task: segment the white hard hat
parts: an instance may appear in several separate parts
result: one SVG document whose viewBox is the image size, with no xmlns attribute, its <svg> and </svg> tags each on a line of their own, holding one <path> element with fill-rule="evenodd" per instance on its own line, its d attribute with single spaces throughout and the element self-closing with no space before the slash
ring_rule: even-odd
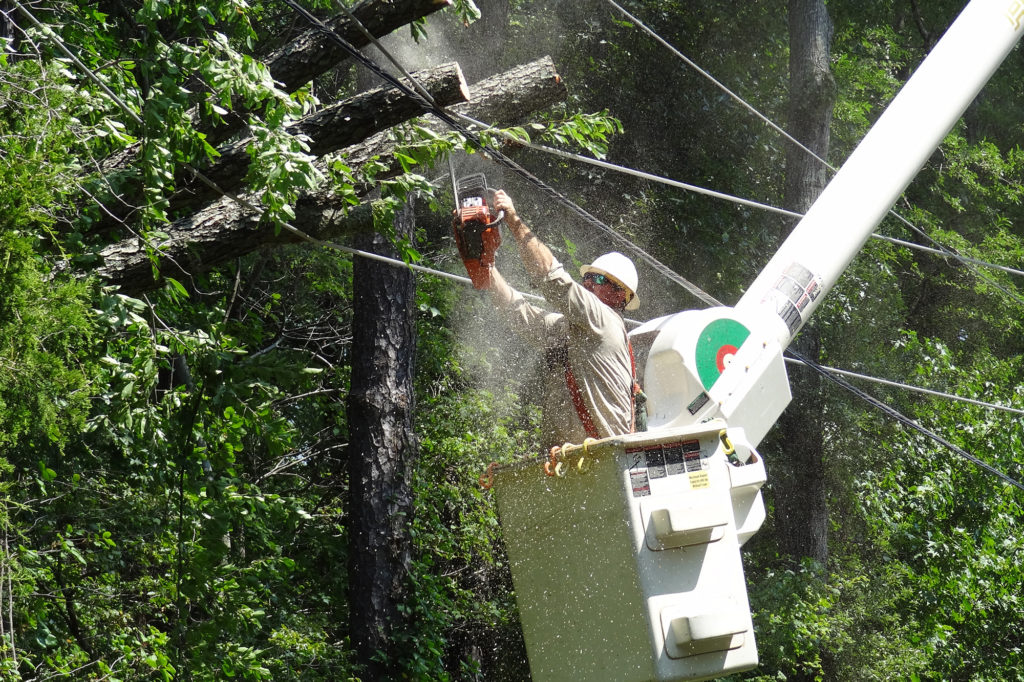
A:
<svg viewBox="0 0 1024 682">
<path fill-rule="evenodd" d="M 628 310 L 633 310 L 639 307 L 639 300 L 636 294 L 638 283 L 638 276 L 635 266 L 629 258 L 618 252 L 611 252 L 603 255 L 594 260 L 590 265 L 581 266 L 580 271 L 581 276 L 591 272 L 597 272 L 605 275 L 627 291 L 629 295 L 628 301 L 625 307 Z"/>
</svg>

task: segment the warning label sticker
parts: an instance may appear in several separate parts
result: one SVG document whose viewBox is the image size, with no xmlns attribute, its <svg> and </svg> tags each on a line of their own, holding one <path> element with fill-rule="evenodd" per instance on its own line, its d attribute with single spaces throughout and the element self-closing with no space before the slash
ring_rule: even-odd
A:
<svg viewBox="0 0 1024 682">
<path fill-rule="evenodd" d="M 692 483 L 692 474 L 706 471 L 708 465 L 707 458 L 710 453 L 702 453 L 699 440 L 690 440 L 635 447 L 625 451 L 630 458 L 629 474 L 634 497 L 651 495 L 651 481 L 675 475 L 691 474 L 691 486 L 698 487 Z"/>
<path fill-rule="evenodd" d="M 647 471 L 646 469 L 630 470 L 630 480 L 634 497 L 647 496 L 651 495 L 650 483 Z"/>
<path fill-rule="evenodd" d="M 706 488 L 710 487 L 710 482 L 709 473 L 706 471 L 697 471 L 689 474 L 689 480 L 691 488 L 695 489 Z"/>
<path fill-rule="evenodd" d="M 632 493 L 634 497 L 651 496 L 650 479 L 648 475 L 647 462 L 643 448 L 631 451 L 626 451 L 630 458 L 630 466 L 629 470 Z"/>
<path fill-rule="evenodd" d="M 667 473 L 664 451 L 660 446 L 653 446 L 645 450 L 644 454 L 646 459 L 649 475 L 651 479 L 664 478 Z"/>
</svg>

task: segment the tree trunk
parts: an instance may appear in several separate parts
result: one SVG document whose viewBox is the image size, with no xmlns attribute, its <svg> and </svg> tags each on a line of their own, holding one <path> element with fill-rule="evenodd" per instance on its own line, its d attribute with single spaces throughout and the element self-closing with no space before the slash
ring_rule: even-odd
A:
<svg viewBox="0 0 1024 682">
<path fill-rule="evenodd" d="M 414 324 L 415 282 L 412 271 L 367 259 L 355 259 L 353 275 L 354 300 L 351 390 L 348 399 L 349 446 L 347 515 L 349 546 L 349 570 L 350 636 L 359 661 L 369 671 L 365 679 L 389 679 L 390 666 L 398 652 L 392 651 L 391 636 L 402 620 L 397 607 L 402 603 L 411 551 L 410 518 L 413 506 L 411 482 L 416 453 L 412 419 L 413 412 Z M 395 237 L 414 238 L 414 215 L 409 203 L 395 215 Z M 377 233 L 367 237 L 366 249 L 395 256 L 391 242 Z"/>
<path fill-rule="evenodd" d="M 296 241 L 295 237 L 286 232 L 276 233 L 266 225 L 261 226 L 256 215 L 226 197 L 165 227 L 166 237 L 152 246 L 161 254 L 161 274 L 181 279 L 267 245 Z M 550 58 L 546 57 L 482 81 L 469 88 L 469 102 L 450 109 L 498 125 L 517 123 L 533 112 L 563 100 L 567 92 Z M 342 204 L 327 190 L 302 196 L 295 205 L 296 221 L 308 235 L 321 239 L 332 239 L 369 230 L 370 224 L 367 206 L 348 213 L 342 210 Z M 101 252 L 103 263 L 96 273 L 128 295 L 138 295 L 159 286 L 146 245 L 135 236 L 105 247 Z M 344 149 L 344 162 L 355 169 L 375 157 L 388 170 L 376 173 L 378 179 L 393 177 L 402 171 L 394 156 L 394 143 L 385 132 L 373 136 L 359 145 Z M 245 200 L 256 203 L 255 197 L 246 195 Z"/>
<path fill-rule="evenodd" d="M 778 474 L 774 479 L 776 523 L 780 549 L 795 561 L 808 556 L 824 566 L 828 559 L 828 524 L 825 471 L 823 461 L 823 405 L 820 377 L 810 369 L 798 367 L 790 372 L 793 400 L 779 421 L 779 434 L 786 452 L 776 467 Z M 789 133 L 823 159 L 827 157 L 830 125 L 835 96 L 835 84 L 828 65 L 832 26 L 823 0 L 789 0 L 790 58 L 790 88 Z M 794 145 L 787 148 L 785 205 L 792 210 L 804 213 L 823 189 L 827 181 L 825 165 Z M 813 323 L 806 325 L 793 344 L 794 349 L 814 361 L 820 358 L 820 336 Z"/>
</svg>

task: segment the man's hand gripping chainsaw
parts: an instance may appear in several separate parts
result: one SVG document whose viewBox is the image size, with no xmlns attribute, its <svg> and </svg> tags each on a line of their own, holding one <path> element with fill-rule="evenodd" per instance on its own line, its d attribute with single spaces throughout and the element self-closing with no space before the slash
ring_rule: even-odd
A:
<svg viewBox="0 0 1024 682">
<path fill-rule="evenodd" d="M 504 216 L 504 211 L 499 211 L 495 217 L 487 197 L 495 192 L 486 186 L 486 179 L 482 173 L 465 177 L 458 181 L 456 191 L 457 208 L 453 226 L 456 244 L 474 288 L 482 290 L 490 288 L 491 270 L 494 264 L 495 252 L 502 242 L 498 227 Z"/>
</svg>

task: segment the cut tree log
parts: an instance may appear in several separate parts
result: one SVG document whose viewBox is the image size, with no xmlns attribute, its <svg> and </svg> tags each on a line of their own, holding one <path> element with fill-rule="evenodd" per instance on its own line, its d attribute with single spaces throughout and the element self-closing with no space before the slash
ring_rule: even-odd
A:
<svg viewBox="0 0 1024 682">
<path fill-rule="evenodd" d="M 419 98 L 412 98 L 397 88 L 389 86 L 373 89 L 331 105 L 298 121 L 287 128 L 289 134 L 302 137 L 308 141 L 309 154 L 318 157 L 360 142 L 375 134 L 424 113 Z M 251 158 L 248 150 L 253 138 L 245 138 L 223 148 L 217 162 L 203 174 L 218 187 L 213 188 L 198 179 L 188 180 L 171 199 L 171 215 L 181 215 L 192 212 L 227 192 L 232 192 L 242 185 L 249 170 Z M 445 107 L 468 101 L 471 94 L 457 63 L 450 63 L 412 74 L 438 106 Z"/>
<path fill-rule="evenodd" d="M 249 210 L 226 196 L 198 211 L 167 226 L 164 237 L 149 246 L 160 253 L 160 275 L 182 279 L 265 246 L 299 241 L 295 236 L 260 223 L 260 214 Z M 471 85 L 469 102 L 450 109 L 478 119 L 490 116 L 489 123 L 501 126 L 518 124 L 530 114 L 565 100 L 566 90 L 549 56 Z M 337 239 L 373 229 L 368 203 L 349 209 L 327 189 L 301 196 L 295 207 L 296 217 L 293 223 L 315 239 Z M 159 279 L 154 278 L 152 262 L 146 244 L 135 236 L 110 245 L 102 250 L 103 265 L 95 270 L 99 276 L 128 295 L 139 295 L 160 286 Z M 397 175 L 402 169 L 393 156 L 393 145 L 385 134 L 378 134 L 365 142 L 342 152 L 345 162 L 353 167 L 374 158 L 389 169 L 375 176 L 381 179 Z M 251 204 L 256 201 L 255 196 L 247 195 L 242 198 Z"/>
</svg>

